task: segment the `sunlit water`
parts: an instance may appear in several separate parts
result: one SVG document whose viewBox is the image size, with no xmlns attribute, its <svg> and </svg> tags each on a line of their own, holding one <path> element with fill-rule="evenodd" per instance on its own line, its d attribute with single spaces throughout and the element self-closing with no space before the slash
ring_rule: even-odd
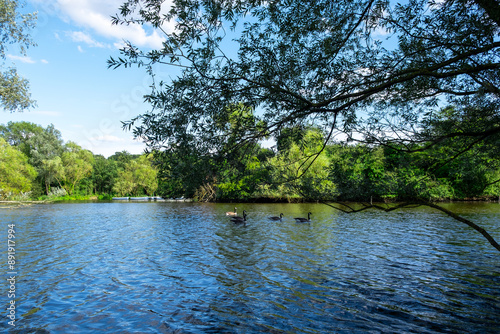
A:
<svg viewBox="0 0 500 334">
<path fill-rule="evenodd" d="M 224 212 L 233 210 L 234 204 L 154 203 L 64 203 L 0 209 L 2 252 L 0 266 L 5 278 L 1 295 L 0 330 L 13 329 L 23 333 L 69 333 L 406 333 L 500 333 L 500 254 L 477 232 L 439 212 L 424 208 L 410 209 L 388 213 L 373 211 L 345 215 L 320 204 L 238 204 L 238 211 L 248 210 L 247 226 L 232 224 Z M 455 206 L 451 208 L 478 223 L 500 241 L 500 203 Z M 16 278 L 15 299 L 7 298 L 8 282 L 7 244 L 8 224 L 15 224 Z M 15 300 L 15 327 L 9 325 L 7 308 L 11 300 Z M 292 217 L 306 216 L 309 211 L 313 213 L 311 223 L 296 223 Z M 285 213 L 283 222 L 271 222 L 266 217 Z"/>
</svg>

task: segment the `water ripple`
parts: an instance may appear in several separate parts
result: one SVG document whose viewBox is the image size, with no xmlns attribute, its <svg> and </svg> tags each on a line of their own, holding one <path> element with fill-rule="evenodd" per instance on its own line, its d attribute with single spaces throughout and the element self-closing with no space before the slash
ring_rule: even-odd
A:
<svg viewBox="0 0 500 334">
<path fill-rule="evenodd" d="M 244 204 L 250 216 L 246 225 L 235 225 L 223 214 L 235 205 L 178 203 L 70 203 L 32 206 L 0 211 L 3 223 L 16 223 L 19 278 L 16 299 L 18 320 L 16 328 L 28 331 L 36 328 L 42 333 L 264 333 L 496 333 L 500 331 L 500 267 L 497 253 L 486 245 L 484 240 L 469 229 L 438 213 L 421 208 L 393 213 L 369 212 L 352 215 L 337 213 L 324 206 L 313 204 L 278 204 L 268 205 Z M 498 239 L 500 235 L 499 208 L 488 209 L 483 204 L 476 212 L 469 207 L 457 209 L 477 220 Z M 313 211 L 312 223 L 298 224 L 292 218 Z M 285 212 L 284 221 L 272 222 L 266 217 Z M 6 268 L 5 255 L 0 261 L 1 267 Z M 5 320 L 0 329 L 8 329 Z"/>
</svg>

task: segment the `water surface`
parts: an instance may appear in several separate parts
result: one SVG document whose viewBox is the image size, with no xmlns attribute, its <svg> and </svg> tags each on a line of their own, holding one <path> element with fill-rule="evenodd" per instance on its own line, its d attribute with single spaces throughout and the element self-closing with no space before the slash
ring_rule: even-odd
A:
<svg viewBox="0 0 500 334">
<path fill-rule="evenodd" d="M 233 210 L 234 204 L 168 203 L 64 203 L 0 209 L 1 238 L 7 241 L 8 224 L 16 224 L 16 330 L 37 330 L 41 333 L 407 333 L 499 333 L 500 327 L 500 254 L 472 229 L 436 211 L 426 208 L 407 209 L 389 213 L 370 211 L 354 214 L 344 214 L 319 204 L 237 204 L 238 211 L 247 210 L 249 217 L 246 226 L 232 224 L 224 212 Z M 500 205 L 496 203 L 456 204 L 447 207 L 480 224 L 500 241 Z M 7 314 L 9 300 L 5 292 L 0 296 L 1 310 L 0 330 L 9 329 Z M 293 216 L 305 217 L 310 210 L 313 214 L 311 223 L 295 223 Z M 7 276 L 7 254 L 3 248 L 0 263 L 3 272 Z M 271 222 L 266 217 L 285 213 L 283 222 Z"/>
</svg>

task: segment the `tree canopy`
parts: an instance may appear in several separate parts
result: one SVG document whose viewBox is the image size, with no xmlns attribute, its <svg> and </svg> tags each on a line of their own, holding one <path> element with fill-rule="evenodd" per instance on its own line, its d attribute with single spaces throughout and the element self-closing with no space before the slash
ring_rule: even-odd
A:
<svg viewBox="0 0 500 334">
<path fill-rule="evenodd" d="M 51 199 L 55 198 L 74 199 L 86 199 L 90 197 L 108 199 L 114 195 L 153 195 L 157 191 L 159 178 L 157 174 L 157 169 L 149 155 L 131 154 L 126 151 L 118 152 L 108 158 L 93 153 L 70 141 L 65 143 L 62 138 L 60 131 L 51 124 L 45 128 L 35 123 L 24 122 L 10 122 L 5 125 L 0 124 L 0 199 Z"/>
<path fill-rule="evenodd" d="M 397 152 L 429 152 L 429 159 L 422 159 L 421 165 L 436 172 L 452 169 L 455 162 L 473 149 L 481 148 L 484 160 L 497 151 L 500 129 L 499 99 L 500 95 L 500 4 L 495 0 L 419 0 L 392 2 L 386 0 L 280 1 L 241 0 L 237 1 L 203 1 L 175 0 L 168 9 L 165 1 L 156 0 L 127 0 L 113 19 L 114 24 L 138 24 L 151 25 L 165 34 L 162 49 L 144 51 L 128 42 L 122 50 L 123 57 L 109 59 L 109 67 L 144 66 L 154 79 L 151 93 L 145 96 L 152 109 L 125 123 L 152 151 L 177 154 L 183 150 L 198 161 L 209 155 L 213 161 L 224 164 L 245 145 L 253 146 L 260 140 L 272 137 L 281 145 L 290 147 L 289 157 L 294 157 L 295 146 L 285 140 L 288 135 L 301 136 L 300 128 L 313 125 L 324 133 L 322 145 L 317 146 L 315 154 L 307 154 L 297 168 L 313 168 L 332 139 L 382 146 Z M 221 126 L 221 120 L 230 121 L 227 110 L 241 105 L 253 115 L 241 118 L 240 126 Z M 364 169 L 357 180 L 350 180 L 365 187 L 374 180 L 377 171 Z M 408 195 L 421 202 L 417 178 L 409 179 Z M 158 67 L 171 66 L 172 78 L 157 77 Z M 166 22 L 175 22 L 175 31 L 165 31 Z M 493 184 L 499 181 L 490 179 L 482 184 Z"/>
<path fill-rule="evenodd" d="M 29 30 L 35 26 L 36 14 L 22 14 L 19 9 L 23 7 L 23 2 L 16 0 L 0 0 L 0 58 L 5 61 L 8 45 L 16 44 L 21 54 L 26 55 L 27 48 L 35 45 L 29 34 Z M 0 105 L 3 109 L 11 112 L 24 110 L 33 106 L 35 102 L 31 98 L 28 80 L 20 76 L 17 72 L 16 68 L 10 66 L 4 69 L 2 63 L 2 71 L 0 71 Z"/>
<path fill-rule="evenodd" d="M 0 136 L 0 199 L 8 197 L 12 195 L 30 191 L 32 182 L 33 182 L 37 174 L 34 168 L 28 164 L 28 158 L 21 152 L 15 149 L 10 145 Z"/>
<path fill-rule="evenodd" d="M 176 21 L 176 30 L 166 34 L 163 49 L 144 51 L 129 43 L 122 51 L 124 58 L 110 59 L 109 67 L 137 65 L 146 67 L 154 75 L 155 66 L 166 64 L 181 68 L 180 74 L 169 81 L 157 82 L 147 99 L 153 108 L 127 124 L 154 149 L 169 149 L 185 142 L 195 143 L 206 152 L 221 151 L 226 137 L 234 129 L 217 127 L 217 121 L 225 116 L 227 106 L 241 103 L 256 110 L 254 126 L 239 134 L 238 144 L 276 134 L 284 128 L 313 123 L 328 132 L 327 141 L 338 130 L 350 138 L 372 142 L 405 144 L 409 150 L 421 131 L 423 122 L 428 121 L 439 102 L 445 101 L 458 106 L 480 105 L 480 112 L 494 111 L 495 122 L 483 123 L 483 128 L 435 135 L 426 132 L 425 141 L 436 141 L 457 136 L 477 138 L 499 134 L 500 128 L 498 123 L 499 71 L 499 4 L 494 0 L 463 1 L 459 0 L 440 1 L 418 0 L 400 3 L 378 0 L 334 1 L 189 1 L 174 1 L 172 8 L 163 8 L 161 0 L 128 0 L 114 19 L 115 24 L 150 24 L 159 29 L 168 21 Z"/>
</svg>

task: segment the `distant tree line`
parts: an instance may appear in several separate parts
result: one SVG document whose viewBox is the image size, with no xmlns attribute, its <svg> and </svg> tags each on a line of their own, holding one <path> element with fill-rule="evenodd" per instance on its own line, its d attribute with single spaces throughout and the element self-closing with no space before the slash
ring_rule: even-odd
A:
<svg viewBox="0 0 500 334">
<path fill-rule="evenodd" d="M 168 151 L 158 151 L 154 154 L 133 155 L 126 152 L 118 152 L 107 158 L 84 149 L 72 142 L 63 143 L 60 132 L 51 125 L 45 128 L 29 122 L 10 122 L 6 125 L 0 125 L 0 197 L 9 199 L 58 197 L 75 198 L 94 196 L 105 199 L 113 196 L 158 195 L 166 197 L 188 197 L 203 201 L 363 201 L 400 201 L 413 198 L 422 198 L 432 201 L 467 199 L 497 199 L 500 195 L 500 160 L 497 154 L 497 141 L 476 146 L 454 158 L 443 162 L 442 155 L 451 150 L 449 142 L 418 153 L 418 147 L 413 147 L 414 153 L 408 153 L 406 149 L 392 146 L 331 142 L 324 147 L 325 133 L 312 125 L 300 125 L 284 129 L 273 139 L 275 146 L 267 148 L 256 142 L 239 148 L 223 159 L 216 155 L 201 155 L 187 146 Z M 450 117 L 457 111 L 450 107 L 441 110 L 426 130 L 436 132 L 451 125 Z M 250 122 L 252 112 L 242 106 L 229 110 L 228 126 L 240 126 L 242 122 Z M 230 137 L 227 145 L 232 145 Z"/>
<path fill-rule="evenodd" d="M 26 56 L 27 49 L 36 45 L 30 34 L 31 30 L 36 26 L 37 13 L 23 13 L 23 8 L 26 2 L 18 0 L 0 0 L 0 110 L 13 112 L 17 112 L 25 110 L 35 106 L 36 102 L 32 99 L 29 86 L 29 81 L 18 73 L 16 67 L 11 65 L 7 67 L 4 62 L 8 51 L 13 52 L 19 52 L 22 56 Z"/>
<path fill-rule="evenodd" d="M 266 191 L 278 195 L 299 193 L 324 197 L 360 198 L 365 196 L 426 198 L 483 196 L 491 191 L 498 179 L 494 179 L 500 132 L 500 2 L 492 0 L 444 1 L 425 0 L 403 1 L 368 0 L 268 1 L 241 0 L 212 2 L 177 1 L 168 9 L 158 0 L 127 0 L 112 19 L 115 25 L 135 24 L 156 27 L 165 39 L 161 47 L 153 50 L 143 48 L 131 42 L 124 43 L 121 57 L 108 59 L 109 68 L 141 66 L 152 78 L 151 92 L 144 97 L 151 109 L 125 122 L 125 126 L 146 143 L 149 151 L 161 151 L 161 170 L 189 192 L 202 184 L 203 193 L 217 198 L 248 197 L 267 194 L 256 188 L 259 181 L 266 181 Z M 301 142 L 301 138 L 308 138 L 308 125 L 320 129 L 324 144 Z M 278 141 L 277 149 L 272 152 L 261 151 L 256 145 L 269 137 Z M 163 81 L 158 78 L 159 69 L 177 68 L 173 75 Z M 317 168 L 322 182 L 309 177 L 310 168 Z M 344 154 L 345 169 L 339 170 L 337 154 Z M 195 172 L 191 166 L 203 169 L 212 165 L 212 173 Z M 326 192 L 315 188 L 330 189 L 331 181 L 337 190 Z M 173 32 L 160 28 L 165 25 L 175 25 Z M 285 183 L 294 188 L 281 193 Z M 249 160 L 243 156 L 244 152 L 251 153 Z M 214 191 L 209 185 L 217 185 L 217 195 Z M 353 147 L 354 140 L 363 145 Z M 291 143 L 290 150 L 281 149 Z M 446 104 L 451 107 L 437 111 Z M 302 174 L 308 180 L 298 180 Z"/>
<path fill-rule="evenodd" d="M 126 0 L 111 21 L 117 25 L 137 24 L 157 28 L 164 38 L 162 46 L 153 50 L 125 41 L 120 57 L 108 59 L 109 68 L 141 66 L 152 78 L 151 92 L 144 97 L 152 108 L 125 123 L 126 127 L 145 142 L 149 150 L 156 153 L 163 177 L 176 181 L 176 189 L 200 189 L 202 196 L 220 199 L 233 197 L 246 198 L 265 195 L 326 199 L 408 198 L 405 202 L 383 210 L 418 205 L 437 206 L 428 199 L 497 195 L 500 127 L 500 2 L 493 0 L 424 0 L 402 1 L 370 0 L 264 1 L 246 0 L 224 1 L 176 1 L 166 8 L 161 0 Z M 438 209 L 482 233 L 499 252 L 500 246 L 478 226 L 444 209 Z M 257 144 L 269 138 L 278 141 L 277 149 L 270 152 L 261 149 Z M 311 151 L 316 142 L 299 140 L 310 136 L 308 129 L 323 136 L 323 143 Z M 158 74 L 170 67 L 177 69 L 167 79 Z M 230 111 L 239 105 L 247 110 L 237 117 Z M 280 150 L 280 139 L 292 144 L 289 150 Z M 161 29 L 167 25 L 175 25 L 173 30 Z M 438 112 L 445 104 L 453 107 Z M 376 206 L 364 205 L 365 210 Z"/>
<path fill-rule="evenodd" d="M 312 124 L 283 128 L 275 136 L 269 137 L 276 144 L 271 148 L 267 148 L 255 141 L 239 146 L 235 145 L 233 136 L 226 136 L 226 146 L 233 148 L 228 155 L 204 154 L 197 145 L 176 145 L 162 151 L 155 151 L 155 160 L 159 170 L 159 193 L 171 197 L 183 196 L 196 198 L 201 201 L 384 201 L 402 201 L 414 199 L 422 199 L 432 201 L 474 199 L 497 199 L 500 195 L 500 172 L 499 137 L 495 136 L 456 152 L 463 144 L 460 140 L 436 142 L 424 141 L 427 133 L 438 136 L 453 128 L 464 130 L 464 118 L 474 117 L 471 110 L 464 111 L 451 106 L 437 111 L 419 135 L 422 140 L 409 146 L 397 145 L 383 145 L 379 143 L 359 143 L 354 140 L 339 142 L 326 140 L 327 134 Z M 228 108 L 224 126 L 242 130 L 233 132 L 236 137 L 245 130 L 257 128 L 250 109 L 242 105 L 232 108 Z M 478 118 L 478 122 L 488 122 L 488 120 Z M 489 122 L 497 122 L 491 117 Z"/>
<path fill-rule="evenodd" d="M 72 142 L 64 143 L 61 137 L 61 133 L 51 125 L 45 127 L 27 122 L 10 122 L 6 125 L 0 125 L 0 199 L 43 199 L 48 197 L 79 198 L 87 198 L 92 195 L 106 198 L 114 194 L 119 195 L 153 195 L 158 186 L 156 169 L 151 165 L 151 159 L 144 155 L 133 155 L 126 152 L 118 152 L 108 158 L 93 153 Z"/>
</svg>

